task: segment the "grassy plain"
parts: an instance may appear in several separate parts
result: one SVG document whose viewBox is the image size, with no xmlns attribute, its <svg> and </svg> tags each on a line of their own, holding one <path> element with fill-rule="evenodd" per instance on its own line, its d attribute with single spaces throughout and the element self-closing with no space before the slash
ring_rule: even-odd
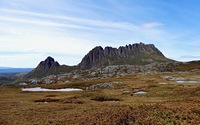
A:
<svg viewBox="0 0 200 125">
<path fill-rule="evenodd" d="M 65 88 L 74 87 L 81 88 L 95 84 L 108 82 L 113 83 L 114 87 L 105 89 L 86 90 L 74 92 L 22 92 L 20 87 L 0 87 L 0 125 L 72 125 L 138 125 L 200 125 L 200 83 L 177 83 L 174 81 L 166 80 L 161 76 L 168 76 L 179 77 L 188 79 L 192 78 L 199 79 L 200 75 L 200 72 L 181 72 L 177 73 L 160 73 L 138 74 L 128 75 L 123 77 L 82 81 L 74 81 L 66 83 L 60 83 L 49 85 L 39 85 L 46 88 Z M 147 92 L 146 94 L 138 95 L 134 94 L 134 92 L 143 91 Z M 33 87 L 32 85 L 27 87 Z"/>
</svg>

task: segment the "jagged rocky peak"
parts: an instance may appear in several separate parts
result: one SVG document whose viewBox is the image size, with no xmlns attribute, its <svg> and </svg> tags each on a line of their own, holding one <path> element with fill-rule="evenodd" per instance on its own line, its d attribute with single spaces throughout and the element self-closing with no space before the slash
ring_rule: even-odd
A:
<svg viewBox="0 0 200 125">
<path fill-rule="evenodd" d="M 107 47 L 106 46 L 104 50 L 101 46 L 98 46 L 93 49 L 83 58 L 81 62 L 78 66 L 81 69 L 88 69 L 94 67 L 102 66 L 115 65 L 127 65 L 125 64 L 132 65 L 147 64 L 151 63 L 155 61 L 168 61 L 168 59 L 152 44 L 145 44 L 141 42 L 140 43 L 125 45 L 127 46 L 120 46 L 119 48 Z"/>
<path fill-rule="evenodd" d="M 153 45 L 155 44 L 145 44 L 141 42 L 140 43 L 132 44 L 132 45 L 130 44 L 125 46 L 121 46 L 117 49 L 120 51 L 120 54 L 124 55 L 132 53 L 130 54 L 136 54 L 145 53 L 154 54 L 160 56 L 165 56 Z"/>
<path fill-rule="evenodd" d="M 55 68 L 60 66 L 60 65 L 57 61 L 53 60 L 55 59 L 53 58 L 49 56 L 49 57 L 46 58 L 45 61 L 41 61 L 39 65 L 37 66 L 40 67 L 42 69 L 49 69 L 53 67 L 55 67 Z"/>
<path fill-rule="evenodd" d="M 45 76 L 58 74 L 72 71 L 72 70 L 76 69 L 76 66 L 73 66 L 61 65 L 51 57 L 50 56 L 48 57 L 43 61 L 40 62 L 36 68 L 31 71 L 31 72 L 26 75 L 27 78 L 40 78 Z"/>
</svg>

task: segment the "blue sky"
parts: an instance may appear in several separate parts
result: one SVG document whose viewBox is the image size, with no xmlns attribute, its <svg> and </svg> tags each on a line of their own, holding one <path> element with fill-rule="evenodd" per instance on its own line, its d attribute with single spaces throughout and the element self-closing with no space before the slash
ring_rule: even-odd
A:
<svg viewBox="0 0 200 125">
<path fill-rule="evenodd" d="M 140 42 L 154 44 L 157 48 L 161 50 L 166 57 L 180 61 L 200 60 L 200 7 L 200 0 L 0 0 L 0 7 L 0 66 L 13 67 L 36 67 L 39 62 L 49 56 L 53 57 L 62 64 L 73 65 L 78 64 L 87 52 L 96 46 L 102 45 L 102 47 L 109 46 L 117 47 Z"/>
</svg>

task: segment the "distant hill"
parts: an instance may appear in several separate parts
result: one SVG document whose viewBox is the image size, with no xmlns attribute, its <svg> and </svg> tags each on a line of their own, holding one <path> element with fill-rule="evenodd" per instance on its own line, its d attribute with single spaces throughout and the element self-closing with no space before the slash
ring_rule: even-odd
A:
<svg viewBox="0 0 200 125">
<path fill-rule="evenodd" d="M 10 67 L 0 67 L 0 69 L 8 69 L 12 67 Z"/>
<path fill-rule="evenodd" d="M 2 68 L 4 69 L 0 68 L 0 73 L 16 73 L 29 72 L 32 70 L 34 69 L 32 68 Z"/>
<path fill-rule="evenodd" d="M 200 71 L 200 60 L 195 60 L 197 61 L 182 62 L 170 63 L 166 66 L 166 70 L 171 72 L 172 71 Z"/>
<path fill-rule="evenodd" d="M 79 65 L 78 64 L 79 69 L 89 69 L 95 67 L 101 66 L 116 65 L 142 65 L 149 64 L 153 62 L 165 62 L 172 61 L 163 55 L 161 51 L 160 51 L 152 44 L 137 43 L 135 44 L 118 47 L 120 48 L 116 49 L 118 48 L 107 47 L 106 46 L 104 50 L 101 46 L 98 46 L 93 49 L 84 57 Z"/>
<path fill-rule="evenodd" d="M 18 68 L 4 67 L 0 67 L 0 76 L 13 76 L 19 73 L 23 73 L 32 71 L 34 69 L 32 68 Z"/>
</svg>

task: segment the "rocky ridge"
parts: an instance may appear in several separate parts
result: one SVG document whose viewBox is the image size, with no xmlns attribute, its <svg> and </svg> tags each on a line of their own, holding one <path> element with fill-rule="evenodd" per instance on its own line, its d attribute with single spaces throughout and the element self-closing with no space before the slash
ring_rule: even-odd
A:
<svg viewBox="0 0 200 125">
<path fill-rule="evenodd" d="M 153 62 L 166 62 L 171 61 L 165 57 L 153 44 L 136 43 L 137 44 L 131 44 L 124 46 L 118 47 L 120 48 L 105 47 L 105 49 L 104 49 L 100 46 L 98 46 L 93 49 L 84 57 L 79 65 L 78 64 L 79 69 L 89 69 L 95 67 L 113 65 L 142 65 L 149 64 Z"/>
<path fill-rule="evenodd" d="M 49 57 L 45 60 L 40 62 L 38 66 L 31 72 L 25 76 L 30 80 L 31 83 L 44 83 L 48 84 L 55 83 L 60 81 L 64 82 L 74 80 L 83 80 L 101 78 L 120 77 L 128 74 L 139 73 L 152 72 L 157 71 L 155 72 L 178 71 L 183 71 L 185 68 L 188 72 L 191 69 L 196 71 L 196 70 L 200 69 L 199 66 L 200 66 L 198 61 L 193 62 L 189 63 L 184 63 L 171 60 L 166 58 L 153 44 L 148 44 L 139 43 L 135 44 L 129 45 L 117 48 L 107 47 L 104 50 L 101 46 L 96 47 L 89 52 L 82 60 L 77 66 L 71 66 L 61 65 L 51 57 Z M 35 80 L 35 78 L 39 78 L 39 80 Z"/>
<path fill-rule="evenodd" d="M 48 58 L 43 61 L 41 61 L 37 67 L 32 71 L 26 75 L 26 78 L 31 78 L 44 77 L 50 75 L 54 75 L 72 71 L 73 70 L 84 70 L 93 68 L 97 68 L 103 66 L 103 67 L 115 65 L 143 65 L 150 64 L 156 62 L 169 62 L 170 60 L 165 57 L 153 44 L 136 43 L 131 45 L 131 44 L 117 48 L 107 47 L 106 46 L 104 50 L 101 46 L 98 46 L 91 50 L 82 60 L 77 66 L 73 66 L 61 65 L 51 57 L 46 57 Z M 75 78 L 80 76 L 74 76 L 74 78 Z"/>
</svg>

